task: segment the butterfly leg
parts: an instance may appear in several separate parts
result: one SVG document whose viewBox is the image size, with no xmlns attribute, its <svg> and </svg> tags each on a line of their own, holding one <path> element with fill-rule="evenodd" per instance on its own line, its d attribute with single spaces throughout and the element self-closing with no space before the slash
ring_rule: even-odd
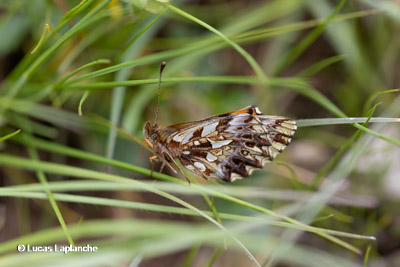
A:
<svg viewBox="0 0 400 267">
<path fill-rule="evenodd" d="M 178 168 L 181 173 L 185 178 L 190 186 L 191 182 L 187 176 L 185 174 L 178 164 L 175 163 L 175 164 Z"/>
<path fill-rule="evenodd" d="M 151 171 L 150 176 L 153 177 L 152 175 L 155 167 L 155 161 L 160 160 L 163 162 L 163 163 L 159 172 L 161 172 L 165 166 L 168 166 L 171 170 L 173 172 L 176 174 L 177 172 L 165 159 L 160 157 L 156 155 L 154 155 L 150 157 L 149 158 L 150 163 L 151 161 L 152 167 Z"/>
<path fill-rule="evenodd" d="M 149 160 L 152 166 L 150 174 L 150 177 L 152 177 L 155 166 L 155 162 L 157 158 L 157 156 L 155 155 L 152 156 L 151 157 L 150 155 Z"/>
<path fill-rule="evenodd" d="M 159 171 L 161 174 L 166 164 L 163 162 L 163 164 L 162 164 L 160 169 Z"/>
<path fill-rule="evenodd" d="M 140 155 L 138 160 L 136 164 L 138 167 L 139 165 L 142 160 L 144 151 L 144 147 L 142 144 L 141 148 Z"/>
<path fill-rule="evenodd" d="M 165 154 L 171 159 L 171 160 L 174 164 L 179 170 L 183 176 L 184 176 L 190 186 L 191 182 L 188 177 L 187 177 L 182 169 L 175 161 L 172 156 L 168 153 Z"/>
</svg>

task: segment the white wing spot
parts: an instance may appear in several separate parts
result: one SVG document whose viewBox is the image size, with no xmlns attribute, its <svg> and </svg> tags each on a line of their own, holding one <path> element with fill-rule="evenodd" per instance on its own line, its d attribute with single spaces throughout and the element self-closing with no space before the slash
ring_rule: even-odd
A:
<svg viewBox="0 0 400 267">
<path fill-rule="evenodd" d="M 235 126 L 237 125 L 241 125 L 243 124 L 243 120 L 244 120 L 250 115 L 248 114 L 240 114 L 235 117 L 233 117 L 229 123 L 229 125 Z"/>
<path fill-rule="evenodd" d="M 194 140 L 194 145 L 196 145 L 196 146 L 200 145 L 200 143 L 197 139 L 195 142 Z"/>
<path fill-rule="evenodd" d="M 266 163 L 271 161 L 269 158 L 269 157 L 260 156 L 256 156 L 256 159 L 261 162 L 261 163 L 263 167 Z"/>
<path fill-rule="evenodd" d="M 191 138 L 192 138 L 193 134 L 193 132 L 190 132 L 183 138 L 182 143 L 183 144 L 184 144 L 188 143 Z"/>
<path fill-rule="evenodd" d="M 202 131 L 201 137 L 205 137 L 206 136 L 210 133 L 214 131 L 215 131 L 216 127 L 218 126 L 219 122 L 216 122 L 205 126 Z"/>
<path fill-rule="evenodd" d="M 230 180 L 232 182 L 238 179 L 242 179 L 244 177 L 236 173 L 231 173 Z"/>
<path fill-rule="evenodd" d="M 217 160 L 218 158 L 212 154 L 211 153 L 207 153 L 207 157 L 206 158 L 209 162 L 213 162 Z"/>
<path fill-rule="evenodd" d="M 201 171 L 205 171 L 206 169 L 205 165 L 199 162 L 194 162 L 194 166 L 200 170 Z"/>
<path fill-rule="evenodd" d="M 215 141 L 209 140 L 211 143 L 213 149 L 222 147 L 223 146 L 230 144 L 233 140 L 227 140 L 219 141 Z"/>
<path fill-rule="evenodd" d="M 256 108 L 255 106 L 255 110 L 258 115 L 262 115 L 262 113 L 257 106 Z"/>
<path fill-rule="evenodd" d="M 179 135 L 175 135 L 173 138 L 173 141 L 180 142 L 182 141 L 182 135 L 181 134 L 177 134 Z"/>
<path fill-rule="evenodd" d="M 273 147 L 277 149 L 278 151 L 282 151 L 286 146 L 278 142 L 274 142 L 274 140 L 272 143 Z"/>
<path fill-rule="evenodd" d="M 245 167 L 246 170 L 249 174 L 250 176 L 254 171 L 255 170 L 254 167 L 248 166 Z"/>
<path fill-rule="evenodd" d="M 287 121 L 287 122 L 282 123 L 281 126 L 288 128 L 294 131 L 295 129 L 296 131 L 297 127 L 295 123 L 294 122 L 292 123 Z"/>
</svg>

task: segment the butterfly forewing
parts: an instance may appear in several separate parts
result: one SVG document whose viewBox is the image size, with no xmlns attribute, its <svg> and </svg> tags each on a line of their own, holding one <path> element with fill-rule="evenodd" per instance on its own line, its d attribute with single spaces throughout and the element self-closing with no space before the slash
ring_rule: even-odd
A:
<svg viewBox="0 0 400 267">
<path fill-rule="evenodd" d="M 288 145 L 297 127 L 294 121 L 284 117 L 263 115 L 256 106 L 250 106 L 237 111 L 214 116 L 198 121 L 157 128 L 160 136 L 165 137 L 153 142 L 153 146 L 157 145 L 155 152 L 161 156 L 166 154 L 173 159 L 177 158 L 189 170 L 202 177 L 228 181 L 233 181 L 250 175 L 254 169 L 263 167 L 265 163 L 270 161 Z"/>
</svg>

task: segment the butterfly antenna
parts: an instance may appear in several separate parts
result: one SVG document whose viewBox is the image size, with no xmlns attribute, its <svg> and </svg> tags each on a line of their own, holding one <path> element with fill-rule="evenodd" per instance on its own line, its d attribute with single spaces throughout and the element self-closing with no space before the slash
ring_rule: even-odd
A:
<svg viewBox="0 0 400 267">
<path fill-rule="evenodd" d="M 159 113 L 160 103 L 160 95 L 161 85 L 161 81 L 162 73 L 166 65 L 166 61 L 164 61 L 161 63 L 159 75 L 158 88 L 158 103 L 156 113 L 155 121 L 154 126 L 157 124 L 158 117 Z"/>
</svg>

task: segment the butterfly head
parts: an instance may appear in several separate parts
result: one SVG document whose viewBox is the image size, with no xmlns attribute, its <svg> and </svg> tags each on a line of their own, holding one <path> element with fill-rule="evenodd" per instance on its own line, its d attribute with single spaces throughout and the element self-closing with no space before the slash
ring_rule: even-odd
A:
<svg viewBox="0 0 400 267">
<path fill-rule="evenodd" d="M 149 121 L 147 121 L 143 129 L 143 134 L 146 139 L 152 143 L 158 140 L 159 140 L 160 136 L 159 130 L 158 132 L 159 127 L 157 124 L 153 124 Z"/>
</svg>

